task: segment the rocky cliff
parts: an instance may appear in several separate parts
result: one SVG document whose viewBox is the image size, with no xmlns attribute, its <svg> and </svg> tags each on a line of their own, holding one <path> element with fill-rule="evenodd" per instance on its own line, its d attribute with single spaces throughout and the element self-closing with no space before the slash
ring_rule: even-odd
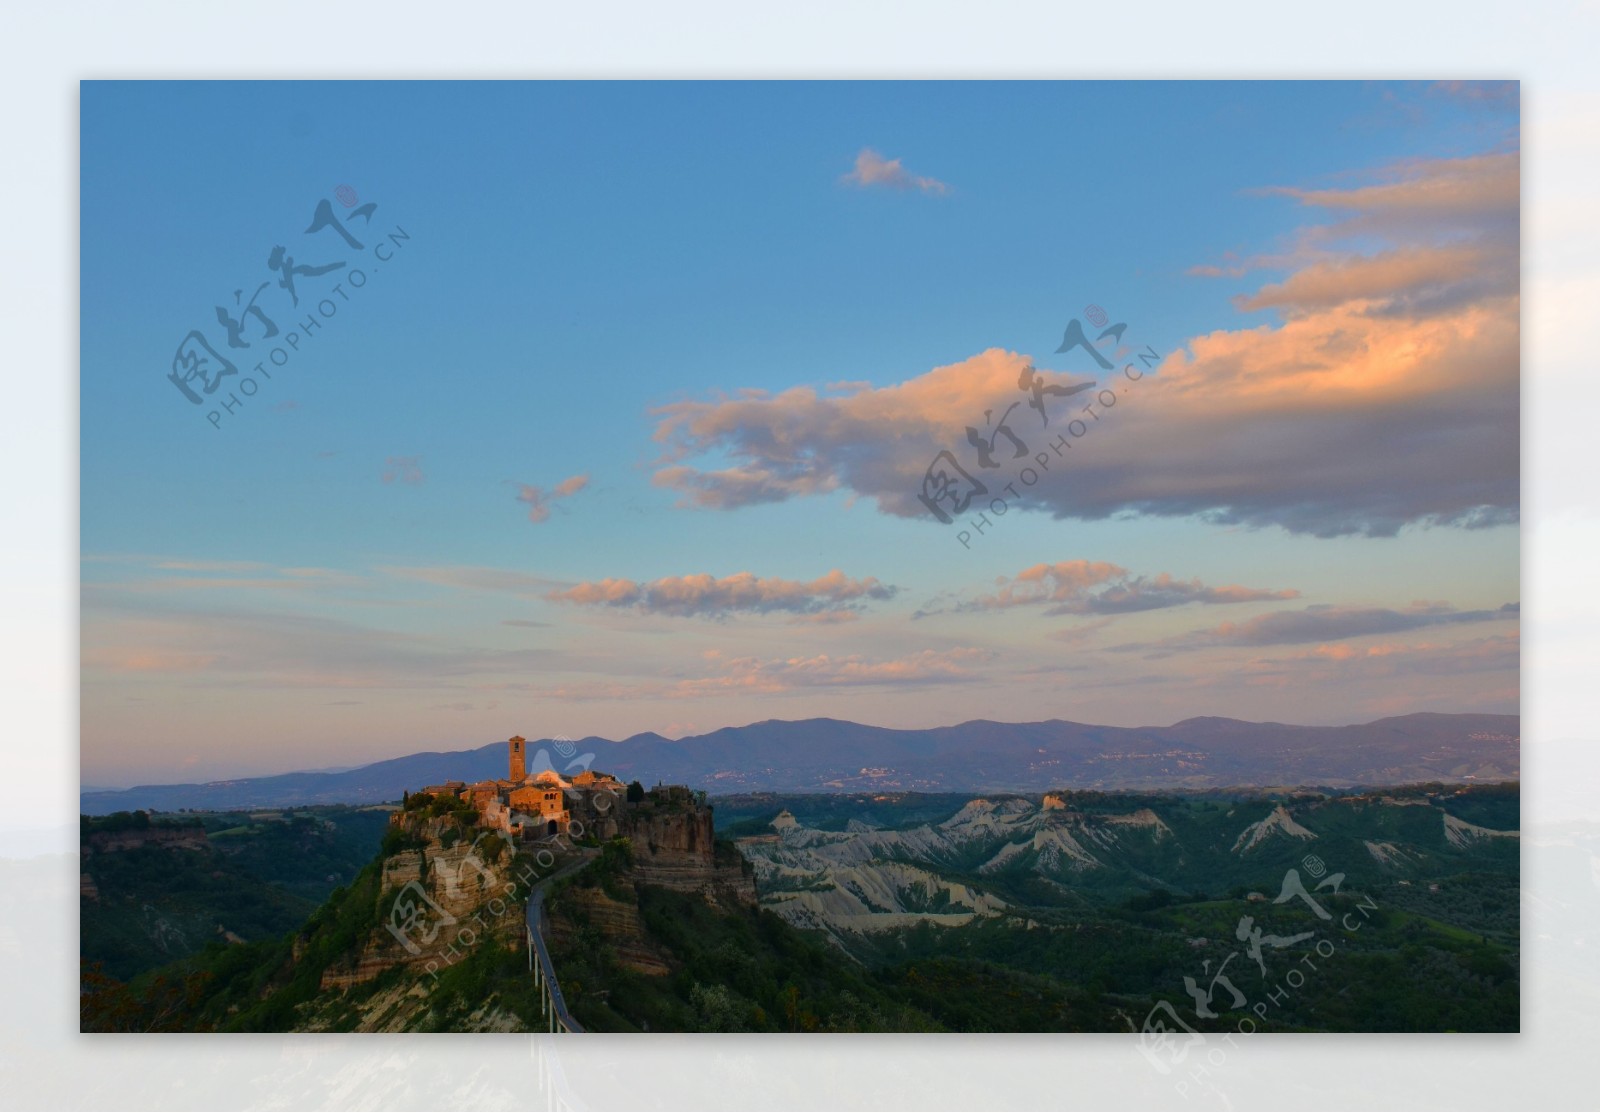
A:
<svg viewBox="0 0 1600 1113">
<path fill-rule="evenodd" d="M 377 923 L 355 952 L 323 969 L 321 989 L 343 988 L 368 982 L 393 967 L 410 966 L 426 977 L 453 963 L 462 952 L 492 935 L 510 949 L 522 946 L 523 911 L 531 875 L 519 882 L 512 869 L 512 848 L 497 835 L 463 828 L 444 817 L 423 818 L 399 815 L 395 826 L 415 843 L 386 856 L 381 863 L 376 910 Z"/>
<path fill-rule="evenodd" d="M 658 791 L 628 806 L 619 822 L 620 840 L 607 845 L 597 862 L 556 889 L 549 902 L 549 939 L 566 992 L 586 993 L 606 977 L 597 971 L 616 968 L 651 977 L 671 974 L 683 959 L 660 939 L 660 923 L 652 923 L 643 910 L 650 905 L 649 890 L 668 889 L 688 896 L 719 914 L 752 915 L 757 907 L 754 872 L 730 843 L 716 843 L 712 809 L 681 789 Z"/>
<path fill-rule="evenodd" d="M 632 879 L 639 884 L 660 886 L 683 892 L 704 894 L 714 902 L 756 904 L 754 870 L 736 853 L 718 853 L 713 827 L 712 807 L 691 802 L 654 803 L 647 801 L 629 808 L 621 824 L 623 836 L 630 840 L 634 861 Z"/>
<path fill-rule="evenodd" d="M 605 941 L 619 966 L 646 975 L 670 974 L 669 955 L 649 937 L 641 917 L 636 889 L 626 881 L 613 884 L 614 896 L 599 887 L 573 887 L 561 895 L 558 914 L 550 916 L 548 931 L 550 946 L 558 953 L 571 951 L 582 945 L 581 934 L 587 930 Z"/>
<path fill-rule="evenodd" d="M 168 849 L 204 850 L 211 844 L 204 828 L 197 824 L 153 824 L 148 826 L 109 831 L 97 831 L 89 835 L 81 848 L 83 854 L 108 853 L 151 846 Z"/>
</svg>

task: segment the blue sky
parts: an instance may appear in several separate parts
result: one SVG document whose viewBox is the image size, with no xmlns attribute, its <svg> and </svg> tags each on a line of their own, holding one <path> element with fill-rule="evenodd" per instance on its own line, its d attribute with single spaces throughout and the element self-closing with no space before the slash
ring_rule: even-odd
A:
<svg viewBox="0 0 1600 1113">
<path fill-rule="evenodd" d="M 522 735 L 684 733 L 755 720 L 825 715 L 910 727 L 985 717 L 1164 724 L 1196 713 L 1341 723 L 1412 710 L 1517 710 L 1517 600 L 1517 105 L 1514 87 L 1375 83 L 95 83 L 82 86 L 81 373 L 84 781 L 98 783 L 204 778 L 338 764 Z M 990 390 L 1030 363 L 1059 383 L 1099 374 L 1079 353 L 1055 354 L 1065 325 L 1094 302 L 1166 360 L 1083 440 L 1086 468 L 1048 482 L 967 547 L 912 498 L 932 446 L 962 451 Z M 266 256 L 280 244 L 305 265 L 345 259 L 345 271 L 299 278 L 299 310 L 272 284 L 257 301 L 287 334 L 357 265 L 369 277 L 270 379 L 214 425 L 166 379 L 178 341 L 198 327 L 221 348 L 214 308 L 275 279 Z M 365 248 L 305 228 L 324 199 Z M 247 321 L 241 376 L 273 346 Z M 334 194 L 344 184 L 376 208 L 365 225 Z M 396 229 L 405 233 L 379 265 L 370 251 Z"/>
</svg>

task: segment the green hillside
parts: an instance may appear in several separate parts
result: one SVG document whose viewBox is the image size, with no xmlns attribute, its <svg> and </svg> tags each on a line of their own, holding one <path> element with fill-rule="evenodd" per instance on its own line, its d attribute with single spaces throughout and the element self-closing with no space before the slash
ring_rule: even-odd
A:
<svg viewBox="0 0 1600 1113">
<path fill-rule="evenodd" d="M 346 883 L 372 858 L 388 816 L 384 811 L 333 807 L 250 813 L 205 813 L 151 817 L 141 811 L 80 819 L 81 870 L 87 879 L 80 902 L 80 957 L 121 981 L 195 952 L 215 942 L 268 940 L 299 927 L 340 883 Z M 161 835 L 191 835 L 180 842 L 162 841 Z M 124 845 L 155 832 L 155 838 L 142 845 Z"/>
</svg>

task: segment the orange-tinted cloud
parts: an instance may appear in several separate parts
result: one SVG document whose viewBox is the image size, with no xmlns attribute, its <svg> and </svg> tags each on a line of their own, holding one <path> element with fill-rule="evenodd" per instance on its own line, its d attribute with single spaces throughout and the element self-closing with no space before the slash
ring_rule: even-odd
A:
<svg viewBox="0 0 1600 1113">
<path fill-rule="evenodd" d="M 1127 569 L 1111 563 L 1077 560 L 1035 565 L 999 582 L 998 591 L 955 605 L 954 611 L 990 611 L 1012 607 L 1048 605 L 1045 615 L 1117 615 L 1195 604 L 1227 604 L 1291 599 L 1299 597 L 1299 591 L 1250 588 L 1234 585 L 1211 587 L 1197 579 L 1179 580 L 1167 572 L 1152 576 L 1131 576 Z M 939 612 L 923 610 L 915 618 Z"/>
<path fill-rule="evenodd" d="M 1498 671 L 1516 672 L 1520 666 L 1520 639 L 1517 633 L 1494 635 L 1453 644 L 1422 643 L 1418 644 L 1387 643 L 1363 647 L 1344 645 L 1319 645 L 1313 649 L 1279 657 L 1258 657 L 1238 666 L 1238 672 L 1250 683 L 1276 683 L 1281 686 L 1375 680 L 1412 676 L 1452 677 L 1467 674 Z"/>
<path fill-rule="evenodd" d="M 980 679 L 970 666 L 993 657 L 991 651 L 967 646 L 946 650 L 926 650 L 898 658 L 873 659 L 860 655 L 820 655 L 773 660 L 750 657 L 712 660 L 722 668 L 716 675 L 679 682 L 671 691 L 673 696 L 688 697 L 735 692 L 773 693 L 808 687 L 945 684 L 967 682 Z"/>
<path fill-rule="evenodd" d="M 878 187 L 900 190 L 913 190 L 941 196 L 949 192 L 949 186 L 933 178 L 910 173 L 902 164 L 900 159 L 887 159 L 873 149 L 865 148 L 859 152 L 853 169 L 841 177 L 841 181 L 862 188 Z"/>
<path fill-rule="evenodd" d="M 1215 647 L 1302 644 L 1391 634 L 1429 627 L 1496 621 L 1516 621 L 1519 616 L 1519 606 L 1511 603 L 1494 610 L 1460 611 L 1441 603 L 1418 603 L 1404 609 L 1317 604 L 1300 610 L 1275 611 L 1238 622 L 1229 622 L 1154 642 L 1129 644 L 1110 647 L 1113 651 L 1126 652 L 1143 650 L 1174 651 Z"/>
<path fill-rule="evenodd" d="M 567 478 L 547 492 L 538 486 L 520 485 L 517 500 L 529 505 L 528 517 L 529 521 L 536 524 L 546 521 L 550 516 L 552 503 L 571 496 L 587 486 L 589 478 L 586 473 Z"/>
<path fill-rule="evenodd" d="M 1278 190 L 1338 219 L 1306 230 L 1285 275 L 1241 302 L 1246 309 L 1277 311 L 1279 321 L 1195 336 L 1136 384 L 1088 365 L 1081 352 L 1069 353 L 1072 369 L 1122 393 L 1070 452 L 1050 450 L 1075 412 L 1032 409 L 1022 385 L 1033 359 L 996 348 L 899 383 L 828 396 L 809 386 L 676 403 L 660 409 L 656 438 L 668 449 L 653 479 L 695 506 L 724 509 L 844 490 L 873 499 L 884 514 L 935 521 L 917 496 L 935 455 L 945 449 L 994 493 L 1028 463 L 1046 474 L 1013 501 L 1063 518 L 1098 519 L 1121 513 L 1186 517 L 1324 535 L 1392 535 L 1405 525 L 1483 526 L 1514 522 L 1519 512 L 1519 396 L 1518 155 L 1514 152 L 1400 165 L 1357 188 Z M 1022 459 L 1001 439 L 995 469 L 983 468 L 969 438 L 990 436 L 1003 421 L 1027 451 Z M 1159 333 L 1159 323 L 1129 308 L 1127 341 Z M 1078 385 L 1086 377 L 1045 374 L 1052 386 Z M 709 454 L 721 458 L 713 469 L 692 462 Z"/>
<path fill-rule="evenodd" d="M 869 599 L 890 599 L 897 589 L 880 583 L 876 578 L 852 579 L 837 569 L 808 583 L 743 572 L 720 578 L 705 574 L 667 577 L 644 583 L 626 579 L 607 578 L 549 592 L 545 597 L 551 601 L 590 606 L 625 607 L 651 614 L 721 618 L 736 613 L 764 614 L 779 612 L 812 615 L 839 610 L 838 604 Z"/>
</svg>

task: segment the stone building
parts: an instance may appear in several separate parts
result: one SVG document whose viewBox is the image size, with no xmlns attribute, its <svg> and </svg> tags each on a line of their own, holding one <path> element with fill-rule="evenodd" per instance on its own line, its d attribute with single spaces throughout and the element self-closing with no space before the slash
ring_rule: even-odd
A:
<svg viewBox="0 0 1600 1113">
<path fill-rule="evenodd" d="M 530 775 L 527 770 L 527 741 L 520 735 L 508 739 L 508 775 L 505 779 L 480 781 L 472 784 L 454 780 L 422 789 L 425 794 L 453 796 L 473 806 L 483 826 L 517 837 L 538 838 L 571 833 L 578 837 L 613 838 L 620 832 L 619 816 L 626 805 L 626 787 L 615 775 L 587 769 L 568 779 L 549 767 Z"/>
</svg>

